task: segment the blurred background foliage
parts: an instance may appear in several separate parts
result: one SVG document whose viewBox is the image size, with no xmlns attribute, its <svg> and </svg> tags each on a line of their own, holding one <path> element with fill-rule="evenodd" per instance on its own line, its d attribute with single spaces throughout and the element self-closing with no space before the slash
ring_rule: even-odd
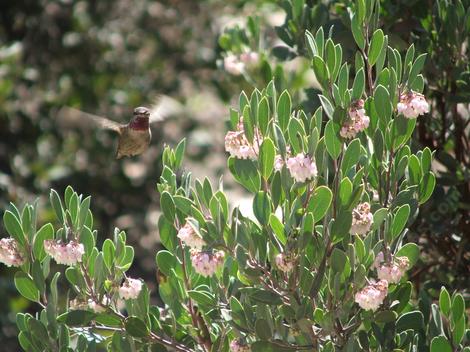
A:
<svg viewBox="0 0 470 352">
<path fill-rule="evenodd" d="M 349 28 L 348 1 L 291 1 L 301 5 L 296 13 L 282 10 L 292 8 L 281 1 L 202 0 L 133 1 L 121 0 L 82 1 L 62 0 L 3 0 L 0 4 L 0 209 L 7 209 L 9 201 L 21 204 L 39 198 L 43 221 L 52 220 L 52 212 L 47 210 L 47 196 L 51 187 L 61 194 L 69 183 L 79 192 L 93 197 L 92 208 L 102 240 L 110 236 L 115 226 L 126 230 L 131 244 L 135 246 L 137 259 L 133 275 L 145 278 L 151 288 L 155 286 L 154 256 L 159 242 L 156 224 L 159 215 L 158 198 L 155 185 L 161 170 L 160 158 L 163 144 L 175 145 L 183 137 L 187 138 L 188 154 L 185 166 L 197 177 L 223 178 L 226 161 L 222 145 L 229 104 L 236 102 L 241 89 L 250 91 L 254 85 L 262 86 L 274 76 L 278 87 L 289 89 L 296 105 L 312 110 L 319 104 L 315 95 L 318 85 L 309 67 L 304 45 L 304 29 L 314 32 L 322 25 L 343 48 L 343 56 L 350 59 L 356 49 Z M 403 49 L 414 43 L 417 52 L 428 52 L 424 75 L 427 81 L 425 94 L 431 101 L 431 114 L 419 120 L 414 143 L 436 151 L 435 171 L 438 179 L 434 195 L 422 209 L 410 235 L 413 240 L 421 244 L 422 258 L 411 277 L 422 300 L 434 299 L 442 285 L 468 293 L 468 274 L 470 270 L 470 115 L 470 69 L 469 64 L 470 0 L 411 1 L 382 1 L 381 25 L 391 45 Z M 180 116 L 151 128 L 154 136 L 151 148 L 142 156 L 118 161 L 114 159 L 116 136 L 106 131 L 59 128 L 57 110 L 65 104 L 125 122 L 135 106 L 152 104 L 158 94 L 166 94 L 180 101 L 186 107 Z M 35 308 L 26 306 L 26 301 L 16 295 L 11 276 L 13 270 L 0 266 L 0 342 L 9 350 L 17 350 L 15 312 Z M 258 52 L 261 61 L 241 76 L 232 76 L 223 70 L 223 58 L 232 53 L 238 54 L 248 50 Z M 242 206 L 247 203 L 239 189 L 228 176 L 223 182 L 233 204 Z"/>
</svg>

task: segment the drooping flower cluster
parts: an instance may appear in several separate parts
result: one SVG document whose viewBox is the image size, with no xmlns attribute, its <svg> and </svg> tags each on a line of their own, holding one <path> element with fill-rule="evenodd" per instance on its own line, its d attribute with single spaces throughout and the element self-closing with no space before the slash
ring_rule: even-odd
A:
<svg viewBox="0 0 470 352">
<path fill-rule="evenodd" d="M 191 248 L 200 249 L 205 245 L 206 245 L 206 243 L 200 235 L 196 233 L 194 229 L 188 221 L 186 221 L 186 223 L 183 227 L 182 226 L 178 232 L 177 237 L 187 246 Z"/>
<path fill-rule="evenodd" d="M 224 69 L 229 73 L 235 76 L 239 76 L 244 72 L 246 68 L 257 64 L 259 60 L 259 54 L 255 52 L 251 51 L 249 52 L 245 52 L 239 55 L 232 54 L 228 54 L 224 59 Z"/>
<path fill-rule="evenodd" d="M 237 126 L 237 130 L 227 132 L 225 139 L 225 150 L 232 156 L 239 159 L 256 159 L 258 155 L 259 151 L 259 146 L 261 143 L 261 138 L 258 131 L 256 129 L 254 138 L 253 143 L 250 143 L 246 137 L 245 134 L 242 120 L 241 119 Z"/>
<path fill-rule="evenodd" d="M 358 205 L 353 211 L 352 224 L 351 229 L 351 233 L 354 234 L 365 235 L 369 231 L 372 224 L 373 219 L 373 215 L 370 211 L 370 207 L 369 203 L 365 202 Z"/>
<path fill-rule="evenodd" d="M 119 289 L 119 298 L 127 300 L 132 299 L 136 299 L 139 295 L 140 292 L 142 288 L 142 281 L 138 279 L 128 278 L 123 282 L 123 283 Z"/>
<path fill-rule="evenodd" d="M 304 182 L 308 179 L 310 179 L 317 176 L 317 168 L 315 163 L 310 156 L 306 155 L 300 152 L 297 156 L 288 158 L 286 164 L 289 170 L 292 177 L 298 182 Z"/>
<path fill-rule="evenodd" d="M 292 271 L 294 267 L 294 261 L 290 256 L 285 254 L 286 253 L 281 253 L 275 256 L 275 262 L 278 269 L 286 273 L 288 273 Z"/>
<path fill-rule="evenodd" d="M 388 290 L 388 282 L 385 280 L 381 280 L 377 282 L 373 281 L 368 285 L 360 291 L 355 294 L 355 302 L 359 304 L 360 307 L 366 310 L 371 310 L 375 311 L 382 303 L 387 294 Z"/>
<path fill-rule="evenodd" d="M 379 252 L 376 257 L 374 263 L 374 267 L 376 268 L 378 277 L 380 279 L 388 281 L 390 283 L 398 283 L 401 279 L 404 274 L 409 267 L 409 259 L 406 257 L 394 257 L 391 263 L 384 263 L 384 256 L 382 252 Z"/>
<path fill-rule="evenodd" d="M 340 131 L 340 135 L 344 138 L 350 139 L 355 137 L 358 133 L 363 131 L 369 126 L 370 120 L 369 116 L 367 116 L 364 107 L 364 101 L 361 99 L 351 105 L 348 112 L 349 117 L 344 123 Z"/>
<path fill-rule="evenodd" d="M 234 339 L 230 344 L 230 351 L 233 352 L 250 352 L 251 350 L 250 346 L 239 339 Z"/>
<path fill-rule="evenodd" d="M 59 264 L 69 265 L 73 265 L 81 261 L 82 257 L 84 253 L 84 245 L 73 240 L 67 243 L 63 243 L 59 241 L 53 240 L 44 240 L 44 246 L 45 252 L 49 255 Z"/>
<path fill-rule="evenodd" d="M 214 253 L 210 253 L 196 250 L 191 250 L 191 259 L 192 265 L 195 271 L 199 274 L 206 277 L 212 276 L 223 263 L 224 261 L 224 251 L 218 251 Z"/>
<path fill-rule="evenodd" d="M 429 112 L 429 105 L 422 94 L 412 91 L 408 91 L 410 92 L 405 93 L 400 96 L 400 101 L 397 105 L 397 110 L 399 114 L 403 114 L 407 118 L 412 119 Z"/>
<path fill-rule="evenodd" d="M 0 241 L 0 262 L 1 262 L 8 266 L 13 266 L 17 267 L 22 265 L 25 263 L 25 259 L 18 248 L 18 244 L 16 240 L 10 237 L 11 238 L 2 238 Z"/>
</svg>

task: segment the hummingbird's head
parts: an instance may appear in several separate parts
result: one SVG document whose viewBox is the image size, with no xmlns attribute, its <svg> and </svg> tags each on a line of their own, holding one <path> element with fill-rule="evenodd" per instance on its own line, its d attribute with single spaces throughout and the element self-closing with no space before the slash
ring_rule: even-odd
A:
<svg viewBox="0 0 470 352">
<path fill-rule="evenodd" d="M 133 117 L 130 123 L 130 128 L 138 130 L 147 130 L 149 127 L 150 110 L 148 108 L 144 107 L 139 107 L 135 108 L 133 113 Z"/>
</svg>

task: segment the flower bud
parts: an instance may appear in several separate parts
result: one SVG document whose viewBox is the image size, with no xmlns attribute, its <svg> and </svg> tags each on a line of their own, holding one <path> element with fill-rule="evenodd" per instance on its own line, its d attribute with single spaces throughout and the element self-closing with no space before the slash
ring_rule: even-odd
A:
<svg viewBox="0 0 470 352">
<path fill-rule="evenodd" d="M 384 263 L 384 257 L 381 251 L 376 257 L 374 263 L 374 267 L 376 268 L 378 277 L 380 279 L 385 280 L 391 283 L 398 283 L 409 267 L 409 259 L 406 257 L 395 257 L 391 263 Z"/>
<path fill-rule="evenodd" d="M 370 211 L 370 207 L 369 203 L 365 202 L 366 203 L 359 204 L 353 211 L 353 216 L 352 220 L 351 233 L 354 234 L 365 235 L 369 231 L 372 224 L 373 219 L 373 215 Z"/>
<path fill-rule="evenodd" d="M 127 300 L 132 299 L 136 299 L 138 296 L 142 288 L 142 281 L 138 279 L 128 278 L 127 278 L 119 289 L 119 298 Z"/>
<path fill-rule="evenodd" d="M 70 266 L 76 264 L 77 262 L 81 262 L 82 257 L 84 253 L 84 245 L 73 240 L 67 243 L 63 243 L 59 241 L 53 240 L 44 240 L 44 246 L 45 252 L 53 258 L 58 264 L 62 264 Z"/>
<path fill-rule="evenodd" d="M 0 262 L 1 262 L 8 266 L 13 266 L 18 267 L 24 264 L 26 260 L 21 253 L 18 247 L 18 243 L 15 239 L 11 238 L 2 238 L 0 241 Z"/>
<path fill-rule="evenodd" d="M 237 76 L 241 75 L 244 71 L 245 65 L 237 56 L 233 54 L 228 54 L 224 59 L 224 69 L 230 74 Z"/>
<path fill-rule="evenodd" d="M 310 156 L 299 153 L 297 156 L 288 158 L 286 163 L 292 177 L 298 182 L 304 182 L 308 179 L 310 179 L 317 176 L 317 168 L 315 163 Z"/>
</svg>

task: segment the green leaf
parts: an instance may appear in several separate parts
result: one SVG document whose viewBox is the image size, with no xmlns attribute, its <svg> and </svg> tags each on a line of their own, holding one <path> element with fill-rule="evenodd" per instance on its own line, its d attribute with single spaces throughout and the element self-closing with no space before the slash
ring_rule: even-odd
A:
<svg viewBox="0 0 470 352">
<path fill-rule="evenodd" d="M 53 189 L 51 189 L 50 196 L 50 202 L 59 221 L 62 223 L 64 222 L 64 215 L 62 203 L 60 197 L 57 192 Z"/>
<path fill-rule="evenodd" d="M 325 129 L 325 142 L 327 150 L 329 154 L 334 160 L 338 158 L 342 150 L 342 143 L 339 137 L 339 133 L 340 127 L 331 120 L 326 123 Z"/>
<path fill-rule="evenodd" d="M 373 222 L 372 229 L 375 230 L 379 228 L 385 219 L 387 215 L 388 211 L 386 208 L 381 208 L 377 210 L 376 210 L 374 214 L 373 215 Z"/>
<path fill-rule="evenodd" d="M 217 302 L 214 296 L 208 292 L 194 290 L 190 290 L 186 293 L 188 293 L 189 297 L 199 304 L 199 306 L 205 307 L 212 308 L 217 305 Z"/>
<path fill-rule="evenodd" d="M 352 96 L 351 96 L 353 100 L 357 100 L 361 98 L 365 88 L 365 77 L 364 70 L 362 67 L 356 74 L 353 84 L 352 91 Z"/>
<path fill-rule="evenodd" d="M 359 48 L 364 49 L 365 47 L 365 40 L 364 35 L 362 31 L 362 23 L 360 19 L 358 18 L 357 14 L 354 14 L 351 21 L 351 28 L 353 35 L 354 38 Z"/>
<path fill-rule="evenodd" d="M 267 320 L 260 318 L 262 319 L 257 319 L 255 323 L 255 331 L 257 336 L 262 340 L 268 340 L 272 338 L 273 334 L 273 333 Z"/>
<path fill-rule="evenodd" d="M 35 302 L 39 302 L 39 293 L 40 293 L 38 289 L 35 285 L 33 281 L 26 273 L 18 271 L 15 274 L 14 282 L 17 289 L 20 294 L 24 297 L 31 301 Z"/>
<path fill-rule="evenodd" d="M 441 311 L 445 316 L 449 317 L 451 307 L 451 303 L 450 296 L 448 292 L 444 286 L 442 286 L 441 289 L 439 299 L 439 307 Z"/>
<path fill-rule="evenodd" d="M 103 255 L 104 262 L 107 268 L 110 269 L 112 268 L 114 261 L 115 248 L 114 244 L 110 239 L 106 239 L 104 242 L 102 247 Z"/>
<path fill-rule="evenodd" d="M 54 229 L 52 225 L 53 224 L 47 223 L 41 227 L 34 237 L 33 251 L 34 257 L 40 261 L 42 261 L 46 255 L 45 253 L 43 244 L 45 240 L 52 239 L 54 238 Z"/>
<path fill-rule="evenodd" d="M 257 169 L 254 164 L 252 160 L 237 159 L 230 157 L 228 161 L 229 168 L 231 172 L 237 181 L 249 191 L 255 193 L 259 191 L 261 186 L 261 180 L 260 175 Z"/>
<path fill-rule="evenodd" d="M 371 42 L 368 53 L 368 61 L 371 66 L 372 66 L 376 63 L 378 58 L 380 54 L 383 49 L 384 39 L 384 35 L 382 30 L 381 29 L 377 29 L 374 33 L 372 37 Z"/>
<path fill-rule="evenodd" d="M 435 336 L 431 341 L 431 343 L 430 352 L 451 352 L 453 351 L 451 346 L 449 342 L 445 336 Z"/>
<path fill-rule="evenodd" d="M 374 95 L 374 103 L 376 111 L 379 117 L 383 122 L 385 125 L 389 120 L 391 116 L 392 112 L 392 107 L 390 99 L 390 95 L 387 89 L 382 85 L 378 85 L 375 90 Z"/>
<path fill-rule="evenodd" d="M 130 335 L 134 337 L 140 338 L 145 337 L 149 335 L 149 331 L 148 328 L 144 322 L 140 319 L 136 317 L 128 317 L 125 322 L 125 326 L 126 332 Z"/>
<path fill-rule="evenodd" d="M 269 121 L 269 105 L 268 101 L 266 97 L 263 97 L 260 101 L 258 105 L 258 118 L 259 128 L 262 135 L 266 135 L 267 133 Z"/>
<path fill-rule="evenodd" d="M 397 237 L 403 230 L 405 227 L 409 217 L 410 213 L 410 207 L 408 204 L 404 204 L 399 208 L 394 217 L 392 222 L 392 226 L 391 230 L 393 239 Z"/>
<path fill-rule="evenodd" d="M 275 158 L 275 147 L 273 142 L 269 137 L 264 139 L 261 145 L 259 157 L 260 163 L 261 174 L 265 179 L 269 178 L 273 171 L 274 164 Z"/>
<path fill-rule="evenodd" d="M 178 144 L 176 148 L 175 149 L 175 169 L 179 169 L 181 167 L 185 151 L 186 147 L 186 138 L 183 138 Z"/>
<path fill-rule="evenodd" d="M 413 311 L 405 313 L 398 318 L 397 323 L 397 332 L 401 332 L 406 330 L 408 329 L 412 329 L 416 331 L 418 331 L 424 328 L 424 319 L 423 314 L 419 311 Z"/>
<path fill-rule="evenodd" d="M 425 63 L 427 54 L 425 53 L 418 56 L 412 66 L 408 79 L 408 86 L 412 86 L 418 75 L 421 71 Z"/>
<path fill-rule="evenodd" d="M 397 317 L 397 313 L 393 311 L 387 310 L 385 311 L 380 311 L 375 314 L 374 320 L 375 322 L 384 323 L 395 322 Z"/>
<path fill-rule="evenodd" d="M 327 66 L 321 57 L 317 56 L 314 56 L 312 63 L 313 70 L 315 74 L 315 76 L 322 88 L 326 89 L 328 85 L 330 74 L 330 73 Z"/>
<path fill-rule="evenodd" d="M 172 276 L 171 271 L 176 267 L 177 261 L 176 257 L 170 252 L 165 250 L 162 250 L 157 253 L 156 258 L 156 263 L 157 267 L 161 272 L 167 276 Z"/>
<path fill-rule="evenodd" d="M 85 326 L 97 316 L 97 314 L 93 312 L 85 310 L 72 310 L 62 314 L 57 318 L 58 323 L 63 323 L 69 326 Z"/>
<path fill-rule="evenodd" d="M 319 98 L 322 106 L 323 110 L 330 119 L 333 119 L 334 109 L 334 108 L 329 99 L 322 95 L 318 95 Z"/>
<path fill-rule="evenodd" d="M 171 222 L 173 222 L 175 218 L 176 208 L 175 204 L 169 192 L 165 191 L 161 194 L 160 200 L 161 208 L 164 216 Z"/>
<path fill-rule="evenodd" d="M 284 231 L 284 226 L 275 214 L 270 214 L 269 222 L 270 226 L 277 238 L 281 243 L 283 245 L 285 245 L 287 241 L 287 238 Z"/>
<path fill-rule="evenodd" d="M 259 191 L 255 196 L 253 202 L 253 211 L 255 216 L 260 223 L 264 225 L 268 224 L 268 223 L 272 208 L 272 204 L 269 195 L 263 191 Z"/>
<path fill-rule="evenodd" d="M 24 246 L 26 242 L 25 236 L 19 220 L 11 211 L 7 210 L 6 210 L 3 216 L 3 219 L 5 227 L 7 231 L 10 235 L 13 238 L 22 246 Z"/>
<path fill-rule="evenodd" d="M 397 251 L 396 256 L 405 256 L 409 259 L 410 263 L 410 267 L 414 266 L 414 265 L 417 261 L 419 257 L 419 247 L 414 243 L 407 243 Z"/>
<path fill-rule="evenodd" d="M 258 302 L 259 302 L 272 305 L 278 305 L 282 304 L 282 300 L 281 296 L 273 292 L 262 289 L 253 289 L 253 291 L 249 294 L 250 298 Z"/>
<path fill-rule="evenodd" d="M 331 190 L 326 186 L 321 186 L 316 188 L 313 192 L 310 200 L 308 204 L 307 211 L 312 212 L 314 218 L 316 222 L 320 221 L 326 214 L 330 206 L 332 199 L 333 195 Z"/>
<path fill-rule="evenodd" d="M 284 345 L 280 345 L 279 343 L 275 343 L 266 341 L 257 341 L 252 344 L 251 345 L 251 351 L 254 352 L 287 352 L 298 351 L 297 347 L 293 345 L 292 346 Z"/>
<path fill-rule="evenodd" d="M 278 101 L 277 108 L 277 113 L 279 125 L 282 131 L 285 131 L 288 125 L 292 107 L 291 98 L 289 94 L 285 89 L 280 96 Z"/>
<path fill-rule="evenodd" d="M 460 320 L 463 316 L 465 308 L 465 302 L 463 296 L 459 293 L 458 293 L 453 297 L 452 304 L 452 319 L 454 323 L 455 323 Z"/>
<path fill-rule="evenodd" d="M 349 169 L 356 165 L 361 155 L 361 145 L 359 139 L 353 139 L 348 145 L 344 154 L 341 166 L 341 168 L 343 175 L 346 175 Z"/>
</svg>

